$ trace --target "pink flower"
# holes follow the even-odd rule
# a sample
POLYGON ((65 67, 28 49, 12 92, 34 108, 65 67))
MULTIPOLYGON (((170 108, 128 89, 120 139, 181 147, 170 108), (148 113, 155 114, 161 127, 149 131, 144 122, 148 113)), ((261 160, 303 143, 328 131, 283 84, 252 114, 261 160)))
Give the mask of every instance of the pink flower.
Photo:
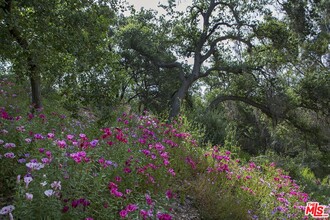
POLYGON ((172 199, 174 196, 173 192, 169 189, 169 190, 166 191, 166 198, 168 199, 172 199))
POLYGON ((126 206, 127 213, 128 212, 132 212, 138 209, 138 206, 135 204, 130 204, 126 206))
POLYGON ((50 158, 52 155, 51 151, 46 151, 46 153, 45 153, 48 158, 50 158))
POLYGON ((44 137, 40 134, 35 134, 34 137, 36 139, 43 139, 44 137))
POLYGON ((168 172, 173 176, 175 176, 177 174, 173 171, 175 170, 171 168, 167 170, 169 171, 168 172))
POLYGON ((157 213, 157 219, 162 220, 172 220, 172 216, 168 214, 164 213, 157 213))
POLYGON ((152 214, 152 210, 147 210, 149 211, 144 210, 140 210, 140 215, 141 215, 143 219, 147 219, 148 217, 152 217, 153 215, 152 214))
POLYGON ((53 133, 48 133, 47 136, 48 139, 53 139, 55 136, 55 134, 53 133))
POLYGON ((84 140, 87 140, 87 136, 86 135, 81 133, 80 135, 79 133, 79 137, 84 140))
POLYGON ((128 214, 128 212, 124 209, 119 212, 121 218, 126 218, 128 214))
POLYGON ((33 141, 29 138, 26 138, 25 141, 27 143, 31 143, 33 141))
POLYGON ((190 165, 192 169, 196 169, 196 163, 189 157, 187 157, 186 160, 186 162, 190 165))
POLYGON ((131 169, 127 167, 125 167, 124 170, 125 173, 131 173, 131 169))
POLYGON ((117 189, 112 189, 111 188, 110 193, 116 197, 122 197, 123 195, 123 193, 118 191, 117 189))
POLYGON ((149 206, 153 204, 151 203, 153 203, 151 198, 149 194, 145 194, 146 201, 149 206))
POLYGON ((69 134, 66 136, 68 140, 73 140, 74 136, 74 135, 69 134))
POLYGON ((57 141, 57 143, 58 147, 63 148, 65 148, 67 145, 65 141, 66 140, 61 140, 57 141))
POLYGON ((256 164, 253 162, 252 161, 249 165, 250 168, 252 169, 256 168, 256 164))

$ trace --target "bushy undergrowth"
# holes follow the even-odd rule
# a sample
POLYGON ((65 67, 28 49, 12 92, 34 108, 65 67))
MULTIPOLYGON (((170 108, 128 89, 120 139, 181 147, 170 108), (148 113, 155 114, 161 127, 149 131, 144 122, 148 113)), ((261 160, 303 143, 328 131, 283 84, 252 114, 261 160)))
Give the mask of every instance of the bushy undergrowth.
POLYGON ((0 85, 0 166, 1 170, 0 191, 0 214, 7 218, 30 219, 172 219, 172 201, 184 198, 186 194, 192 195, 203 219, 304 219, 304 207, 309 198, 287 174, 273 164, 256 164, 252 162, 243 165, 231 152, 215 147, 198 147, 196 142, 186 130, 185 124, 180 121, 175 121, 171 124, 164 123, 146 113, 142 116, 123 114, 109 127, 99 128, 91 122, 82 122, 68 118, 56 112, 47 113, 43 112, 27 113, 17 103, 20 94, 14 95, 15 85, 7 80, 1 80, 0 85))

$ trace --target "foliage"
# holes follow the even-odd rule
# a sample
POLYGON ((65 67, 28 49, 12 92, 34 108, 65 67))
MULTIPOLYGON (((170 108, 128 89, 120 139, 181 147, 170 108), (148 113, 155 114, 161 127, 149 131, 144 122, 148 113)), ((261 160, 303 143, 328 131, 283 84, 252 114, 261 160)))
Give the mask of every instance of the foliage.
MULTIPOLYGON (((277 168, 272 164, 260 164, 258 167, 255 163, 243 164, 230 152, 214 147, 198 148, 196 142, 189 133, 185 132, 188 125, 184 118, 170 124, 163 123, 149 115, 140 116, 123 113, 112 126, 99 129, 89 121, 83 123, 66 117, 55 112, 49 115, 41 113, 24 116, 24 112, 16 111, 20 106, 3 105, 1 109, 1 157, 0 161, 2 173, 6 178, 1 178, 1 195, 7 199, 1 202, 1 207, 13 203, 15 208, 10 214, 20 218, 28 219, 43 218, 56 218, 70 219, 75 218, 118 219, 118 217, 171 219, 170 214, 171 201, 176 198, 183 198, 187 193, 192 195, 201 208, 202 215, 208 218, 228 217, 235 218, 255 218, 286 217, 295 219, 299 216, 303 216, 303 205, 308 199, 308 195, 300 191, 299 186, 282 170, 277 168), (220 198, 226 198, 227 202, 233 202, 233 206, 228 206, 220 198), (234 204, 241 204, 240 209, 232 211, 234 204), (206 197, 218 203, 204 203, 206 197)), ((12 88, 16 85, 4 78, 1 82, 1 103, 6 103, 13 98, 12 88)), ((17 98, 22 94, 15 93, 17 98)))

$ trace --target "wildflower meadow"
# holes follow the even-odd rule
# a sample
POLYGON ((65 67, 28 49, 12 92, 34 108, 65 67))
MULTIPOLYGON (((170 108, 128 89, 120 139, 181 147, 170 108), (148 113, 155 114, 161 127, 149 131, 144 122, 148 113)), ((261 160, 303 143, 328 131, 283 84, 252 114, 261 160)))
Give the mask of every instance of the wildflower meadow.
MULTIPOLYGON (((65 115, 65 111, 53 105, 42 110, 32 113, 23 104, 25 93, 9 80, 3 78, 0 82, 0 166, 1 170, 0 189, 0 219, 83 219, 87 220, 110 219, 158 219, 163 220, 176 219, 174 212, 177 203, 183 203, 186 197, 190 196, 203 219, 312 219, 304 214, 306 203, 314 200, 288 174, 274 163, 262 163, 241 160, 236 152, 229 151, 220 146, 202 146, 189 132, 189 127, 182 116, 168 124, 145 111, 142 115, 121 112, 115 122, 109 122, 107 127, 100 127, 95 121, 84 118, 78 120, 65 115)), ((326 212, 330 212, 328 205, 326 212)))

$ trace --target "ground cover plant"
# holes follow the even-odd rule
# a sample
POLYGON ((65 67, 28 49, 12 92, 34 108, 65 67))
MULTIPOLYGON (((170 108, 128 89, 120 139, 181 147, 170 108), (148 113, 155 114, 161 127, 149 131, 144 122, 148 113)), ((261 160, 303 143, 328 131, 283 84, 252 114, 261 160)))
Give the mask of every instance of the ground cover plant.
POLYGON ((1 170, 0 191, 0 217, 7 219, 156 219, 175 219, 173 215, 173 201, 183 201, 186 195, 192 196, 199 211, 204 219, 308 219, 304 214, 305 203, 312 200, 286 172, 272 163, 263 163, 257 164, 253 161, 243 162, 233 153, 218 146, 207 146, 201 147, 188 131, 189 127, 182 118, 169 124, 161 121, 146 112, 142 115, 122 113, 116 120, 108 126, 99 128, 94 121, 78 121, 55 111, 55 107, 29 113, 29 109, 19 105, 21 95, 24 100, 24 92, 19 90, 10 80, 4 79, 0 82, 0 166, 1 170))

